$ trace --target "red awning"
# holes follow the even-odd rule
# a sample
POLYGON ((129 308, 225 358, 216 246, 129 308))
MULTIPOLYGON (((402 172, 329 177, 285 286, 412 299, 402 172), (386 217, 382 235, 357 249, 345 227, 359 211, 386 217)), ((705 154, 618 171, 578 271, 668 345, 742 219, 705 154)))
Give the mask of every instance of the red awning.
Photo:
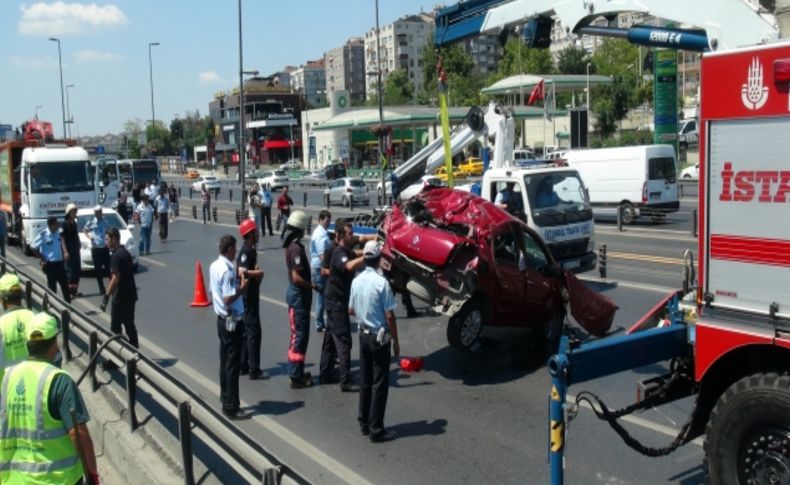
POLYGON ((263 146, 264 150, 275 149, 286 149, 290 147, 289 140, 266 140, 263 146))

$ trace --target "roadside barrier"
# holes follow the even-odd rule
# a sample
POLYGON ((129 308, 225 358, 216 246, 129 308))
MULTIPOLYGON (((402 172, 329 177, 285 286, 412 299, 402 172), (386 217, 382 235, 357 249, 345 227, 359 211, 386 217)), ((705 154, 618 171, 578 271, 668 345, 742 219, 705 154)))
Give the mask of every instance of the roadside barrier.
POLYGON ((125 390, 113 380, 100 385, 117 386, 127 395, 127 415, 132 433, 139 427, 135 407, 145 405, 136 401, 138 389, 154 402, 156 407, 178 421, 178 438, 181 448, 181 462, 184 472, 184 483, 191 485, 195 483, 193 467, 193 439, 199 439, 209 450, 225 450, 215 454, 247 482, 267 484, 304 484, 309 482, 286 463, 276 458, 256 440, 244 433, 188 386, 182 383, 150 358, 129 344, 124 336, 112 334, 105 325, 95 321, 82 311, 71 306, 23 270, 0 257, 0 273, 13 272, 24 282, 26 307, 31 310, 46 308, 61 321, 61 347, 64 359, 69 362, 74 359, 71 343, 88 349, 86 371, 79 380, 90 374, 94 391, 99 390, 100 384, 96 376, 96 366, 100 357, 126 363, 117 372, 124 373, 125 390))

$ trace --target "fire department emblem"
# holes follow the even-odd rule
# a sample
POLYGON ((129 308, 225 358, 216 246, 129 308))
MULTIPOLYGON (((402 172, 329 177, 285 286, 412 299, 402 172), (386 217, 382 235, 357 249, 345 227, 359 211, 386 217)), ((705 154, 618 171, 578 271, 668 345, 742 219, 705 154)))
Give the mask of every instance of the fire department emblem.
POLYGON ((750 110, 757 110, 763 107, 766 103, 768 99, 768 87, 763 85, 763 67, 760 63, 758 58, 755 57, 748 69, 747 78, 747 83, 742 84, 741 98, 745 107, 750 110))

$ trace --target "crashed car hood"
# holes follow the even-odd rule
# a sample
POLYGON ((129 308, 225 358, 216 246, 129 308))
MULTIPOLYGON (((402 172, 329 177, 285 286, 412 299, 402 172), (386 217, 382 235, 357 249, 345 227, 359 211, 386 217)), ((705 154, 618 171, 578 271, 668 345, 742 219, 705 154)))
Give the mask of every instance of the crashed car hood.
POLYGON ((388 248, 425 263, 438 266, 444 265, 459 245, 476 243, 487 234, 490 229, 510 220, 510 215, 499 210, 491 203, 472 194, 447 188, 431 188, 410 199, 396 203, 385 224, 388 248))

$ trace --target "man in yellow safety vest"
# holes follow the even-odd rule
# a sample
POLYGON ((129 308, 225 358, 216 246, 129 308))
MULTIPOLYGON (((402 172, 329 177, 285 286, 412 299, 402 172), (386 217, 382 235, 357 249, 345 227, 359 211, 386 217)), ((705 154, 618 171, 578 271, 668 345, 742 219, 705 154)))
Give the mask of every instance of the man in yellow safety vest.
POLYGON ((10 273, 6 273, 0 279, 0 299, 4 312, 0 319, 0 382, 6 369, 23 361, 28 358, 27 343, 25 328, 34 314, 22 306, 23 295, 24 291, 17 275, 10 273))
POLYGON ((57 341, 58 323, 52 315, 42 312, 34 316, 26 327, 27 345, 29 359, 7 369, 0 390, 0 484, 71 484, 84 483, 98 485, 99 481, 93 444, 86 423, 89 417, 78 388, 69 374, 52 364, 58 360, 59 349, 57 341), (76 416, 76 421, 72 419, 72 411, 76 416))

